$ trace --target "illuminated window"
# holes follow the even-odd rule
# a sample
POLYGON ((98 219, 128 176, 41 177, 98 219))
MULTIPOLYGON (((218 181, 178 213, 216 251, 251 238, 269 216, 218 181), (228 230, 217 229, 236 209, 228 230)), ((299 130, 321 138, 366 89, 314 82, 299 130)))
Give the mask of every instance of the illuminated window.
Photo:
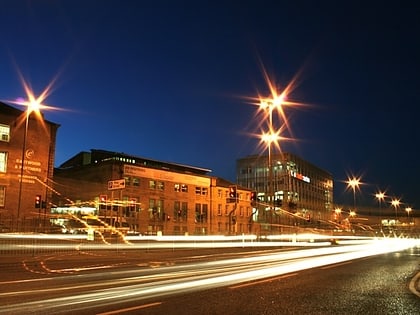
POLYGON ((135 186, 140 186, 140 182, 139 178, 132 178, 132 185, 135 186))
POLYGON ((150 180, 149 183, 149 188, 152 189, 156 189, 156 182, 154 180, 150 180))
POLYGON ((181 187, 181 191, 184 192, 188 192, 188 186, 184 184, 182 184, 181 187))
POLYGON ((176 192, 180 192, 180 184, 174 184, 174 191, 176 192))
POLYGON ((0 172, 5 173, 7 168, 7 152, 0 152, 0 172))
POLYGON ((196 195, 201 195, 201 187, 196 187, 196 195))
POLYGON ((0 186, 0 207, 4 207, 5 205, 5 201, 6 187, 4 186, 0 186))
POLYGON ((164 182, 160 181, 157 181, 157 189, 160 190, 164 190, 164 182))
POLYGON ((6 125, 0 124, 0 141, 9 142, 10 134, 10 126, 6 125))

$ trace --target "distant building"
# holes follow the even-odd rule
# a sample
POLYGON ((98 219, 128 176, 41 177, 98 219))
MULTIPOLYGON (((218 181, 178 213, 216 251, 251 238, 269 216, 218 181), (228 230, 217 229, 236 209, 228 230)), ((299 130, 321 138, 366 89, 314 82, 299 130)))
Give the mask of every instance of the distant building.
POLYGON ((333 179, 331 174, 291 153, 283 153, 271 155, 271 162, 269 167, 269 157, 256 155, 246 157, 237 160, 236 172, 238 185, 247 188, 256 192, 259 200, 257 213, 260 221, 268 222, 275 226, 279 226, 278 230, 282 231, 282 226, 308 225, 325 226, 331 218, 333 209, 333 179), (271 166, 271 174, 269 169, 271 166))
POLYGON ((54 203, 56 207, 90 206, 97 210, 95 215, 112 226, 120 227, 125 224, 130 231, 143 234, 183 235, 188 234, 202 235, 213 234, 234 234, 249 233, 252 228, 252 216, 251 191, 240 187, 223 179, 210 176, 208 169, 166 162, 103 150, 92 150, 88 152, 81 152, 55 169, 54 177, 55 187, 54 203), (236 189, 237 198, 230 198, 231 189, 236 189))
POLYGON ((59 125, 45 120, 39 112, 33 112, 29 113, 0 102, 0 223, 5 229, 25 231, 30 230, 38 230, 45 222, 45 214, 49 213, 49 204, 52 194, 49 188, 53 175, 56 135, 59 125))

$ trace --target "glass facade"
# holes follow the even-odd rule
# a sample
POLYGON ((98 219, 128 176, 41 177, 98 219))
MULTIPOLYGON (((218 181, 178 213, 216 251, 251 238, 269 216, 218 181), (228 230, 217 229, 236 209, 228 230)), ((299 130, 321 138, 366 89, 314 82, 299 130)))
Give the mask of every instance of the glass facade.
POLYGON ((284 153, 267 156, 250 156, 243 158, 237 160, 237 184, 243 187, 254 190, 257 194, 259 207, 258 210, 260 220, 268 220, 266 215, 269 210, 274 210, 275 216, 279 223, 283 224, 299 224, 299 218, 306 222, 311 222, 320 225, 330 218, 333 202, 333 182, 332 175, 326 171, 321 169, 291 153, 284 153))

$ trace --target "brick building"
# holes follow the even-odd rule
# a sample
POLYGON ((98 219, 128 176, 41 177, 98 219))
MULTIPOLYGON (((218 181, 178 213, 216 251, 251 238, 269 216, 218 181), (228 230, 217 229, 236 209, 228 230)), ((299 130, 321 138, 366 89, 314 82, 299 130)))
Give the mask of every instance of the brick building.
POLYGON ((59 125, 45 120, 39 111, 23 111, 0 102, 0 223, 3 229, 25 231, 40 229, 45 223, 46 214, 49 213, 49 205, 52 193, 49 187, 53 176, 56 135, 59 125), (39 203, 35 205, 36 198, 39 203))
POLYGON ((231 189, 236 185, 220 178, 210 176, 208 169, 160 161, 119 153, 93 149, 89 152, 81 152, 62 164, 54 173, 55 190, 54 201, 56 207, 71 206, 89 206, 96 209, 95 215, 115 226, 122 226, 125 222, 131 231, 143 234, 154 234, 181 235, 190 234, 201 235, 218 234, 222 235, 247 233, 256 228, 252 223, 251 190, 237 188, 237 198, 230 198, 231 189))

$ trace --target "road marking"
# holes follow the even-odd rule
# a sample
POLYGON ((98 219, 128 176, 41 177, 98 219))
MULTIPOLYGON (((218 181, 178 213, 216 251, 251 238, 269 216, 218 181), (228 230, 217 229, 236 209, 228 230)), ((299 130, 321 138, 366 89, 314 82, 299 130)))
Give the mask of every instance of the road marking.
POLYGON ((350 261, 348 262, 338 263, 330 265, 324 266, 325 267, 320 267, 320 269, 328 269, 333 268, 344 265, 351 264, 352 262, 350 261))
POLYGON ((122 309, 111 311, 109 312, 99 313, 96 315, 109 315, 118 314, 130 311, 137 310, 150 307, 157 306, 162 304, 162 302, 154 302, 156 303, 152 303, 138 306, 122 309))
POLYGON ((282 279, 293 276, 297 275, 299 273, 290 273, 292 274, 288 274, 277 277, 274 277, 266 279, 259 281, 255 281, 247 283, 241 284, 235 286, 231 286, 228 288, 232 289, 235 289, 248 286, 269 282, 276 280, 282 279))

